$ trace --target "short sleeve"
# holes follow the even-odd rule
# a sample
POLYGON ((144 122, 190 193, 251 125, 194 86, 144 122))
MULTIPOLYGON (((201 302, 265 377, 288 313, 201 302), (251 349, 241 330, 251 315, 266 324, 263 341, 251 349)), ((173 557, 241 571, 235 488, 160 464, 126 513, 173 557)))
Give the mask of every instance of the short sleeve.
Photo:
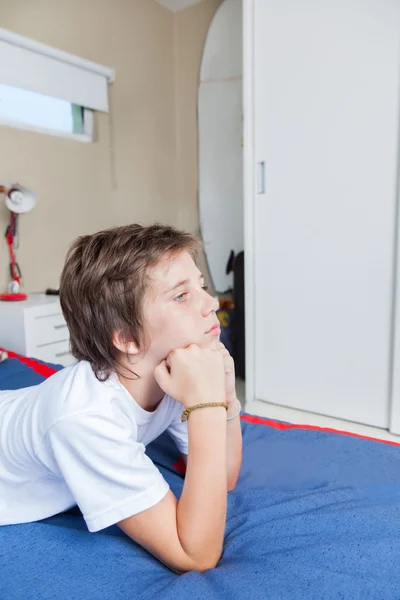
POLYGON ((187 422, 181 422, 181 416, 183 409, 183 407, 175 401, 177 405, 176 413, 171 423, 167 429, 167 431, 171 438, 172 438, 181 454, 188 454, 188 429, 187 422))
POLYGON ((86 521, 89 531, 95 532, 154 506, 165 496, 170 488, 152 461, 145 453, 144 445, 136 441, 133 429, 128 419, 116 416, 111 410, 109 415, 93 413, 69 417, 54 425, 47 433, 47 441, 59 471, 70 490, 86 521))

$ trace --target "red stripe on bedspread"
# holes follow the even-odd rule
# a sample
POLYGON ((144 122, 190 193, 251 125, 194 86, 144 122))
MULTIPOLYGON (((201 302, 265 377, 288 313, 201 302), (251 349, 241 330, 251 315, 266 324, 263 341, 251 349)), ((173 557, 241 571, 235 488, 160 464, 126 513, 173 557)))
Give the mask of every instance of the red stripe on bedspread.
POLYGON ((42 376, 47 378, 57 372, 57 370, 49 366, 38 361, 38 360, 22 356, 11 351, 5 350, 10 358, 14 358, 16 359, 30 368, 36 373, 42 376))
MULTIPOLYGON (((279 430, 288 430, 293 429, 317 431, 332 433, 349 436, 361 439, 383 443, 395 446, 400 446, 400 442, 392 442, 394 441, 380 439, 335 429, 331 428, 326 428, 315 426, 299 424, 292 424, 280 422, 265 418, 245 414, 240 416, 240 420, 254 424, 267 426, 279 430)), ((175 470, 184 475, 186 471, 186 466, 181 456, 173 466, 175 470)))
POLYGON ((339 434, 382 443, 395 446, 400 446, 400 442, 395 442, 367 436, 345 431, 315 426, 299 424, 292 424, 279 422, 259 417, 243 414, 240 418, 244 421, 254 424, 259 424, 281 430, 297 429, 306 430, 318 431, 339 434))

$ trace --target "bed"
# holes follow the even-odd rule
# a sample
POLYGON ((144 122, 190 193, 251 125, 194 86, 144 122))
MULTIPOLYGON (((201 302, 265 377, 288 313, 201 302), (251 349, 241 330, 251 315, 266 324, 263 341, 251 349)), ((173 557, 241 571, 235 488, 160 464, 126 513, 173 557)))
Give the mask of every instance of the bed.
MULTIPOLYGON (((281 599, 400 599, 400 450, 397 445, 309 426, 296 426, 243 414, 241 420, 244 442, 243 466, 236 489, 229 494, 224 553, 216 569, 201 573, 192 572, 178 577, 113 526, 97 534, 89 534, 78 508, 33 524, 0 527, 0 600, 144 600, 158 598, 165 600, 281 599)), ((0 390, 36 385, 60 367, 10 354, 10 358, 0 365, 0 390)), ((179 497, 183 483, 183 468, 175 448, 167 436, 162 436, 148 447, 148 453, 179 497)))

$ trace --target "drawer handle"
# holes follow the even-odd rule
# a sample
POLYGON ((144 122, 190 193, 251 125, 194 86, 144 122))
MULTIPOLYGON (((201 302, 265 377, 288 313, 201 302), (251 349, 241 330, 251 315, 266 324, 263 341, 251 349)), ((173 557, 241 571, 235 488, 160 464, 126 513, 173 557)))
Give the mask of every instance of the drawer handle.
POLYGON ((61 357, 65 356, 70 355, 70 352, 68 351, 63 351, 65 352, 60 352, 55 354, 56 357, 61 357))
POLYGON ((47 342, 39 344, 37 344, 36 348, 40 348, 53 345, 62 343, 69 342, 69 338, 66 339, 53 341, 51 342, 47 342))
POLYGON ((62 329, 63 329, 67 327, 66 323, 62 324, 52 326, 57 330, 62 329))
POLYGON ((48 314, 42 315, 38 315, 34 317, 36 320, 43 319, 47 319, 53 317, 60 317, 60 311, 57 311, 59 312, 48 314))

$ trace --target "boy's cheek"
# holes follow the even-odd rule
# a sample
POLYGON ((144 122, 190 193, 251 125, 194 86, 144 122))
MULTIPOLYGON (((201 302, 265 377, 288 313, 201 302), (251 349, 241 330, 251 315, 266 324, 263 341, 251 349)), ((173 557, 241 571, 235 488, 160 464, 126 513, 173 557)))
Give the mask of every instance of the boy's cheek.
POLYGON ((190 319, 179 321, 176 327, 162 328, 152 332, 151 344, 156 354, 160 354, 164 357, 168 355, 171 351, 180 348, 184 348, 192 344, 205 348, 207 347, 212 348, 217 347, 219 342, 219 336, 213 336, 207 335, 201 331, 199 333, 197 324, 190 319))

